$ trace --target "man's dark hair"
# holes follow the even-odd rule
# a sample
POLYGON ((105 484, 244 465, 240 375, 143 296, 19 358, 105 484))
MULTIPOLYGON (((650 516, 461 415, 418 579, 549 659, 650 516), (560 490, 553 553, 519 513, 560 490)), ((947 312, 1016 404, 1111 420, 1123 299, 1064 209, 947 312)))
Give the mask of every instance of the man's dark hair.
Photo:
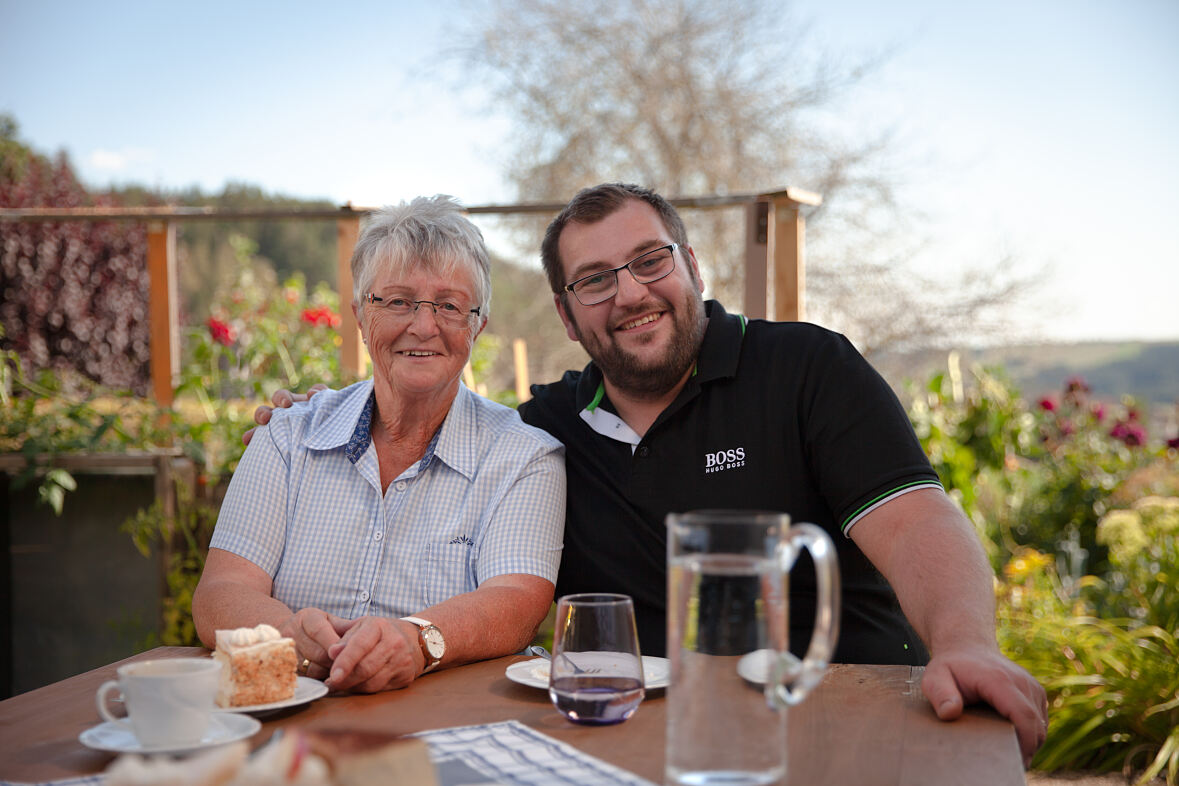
POLYGON ((604 219, 623 207, 630 200, 640 200, 649 204, 656 210, 673 241, 686 248, 688 243, 686 230, 680 217, 674 207, 664 198, 652 190, 632 184, 610 183, 581 189, 548 226, 541 247, 542 263, 553 293, 562 294, 566 285, 558 251, 559 236, 569 222, 591 224, 604 219))

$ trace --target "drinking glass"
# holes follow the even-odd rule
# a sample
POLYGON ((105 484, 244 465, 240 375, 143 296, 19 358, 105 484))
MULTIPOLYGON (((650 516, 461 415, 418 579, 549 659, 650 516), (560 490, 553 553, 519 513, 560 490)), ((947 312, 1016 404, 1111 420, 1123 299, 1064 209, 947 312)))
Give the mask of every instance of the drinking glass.
POLYGON ((644 680, 632 599, 627 595, 587 593, 563 596, 558 601, 550 672, 549 695, 555 707, 571 722, 589 725, 608 725, 624 721, 633 714, 644 697, 644 680))

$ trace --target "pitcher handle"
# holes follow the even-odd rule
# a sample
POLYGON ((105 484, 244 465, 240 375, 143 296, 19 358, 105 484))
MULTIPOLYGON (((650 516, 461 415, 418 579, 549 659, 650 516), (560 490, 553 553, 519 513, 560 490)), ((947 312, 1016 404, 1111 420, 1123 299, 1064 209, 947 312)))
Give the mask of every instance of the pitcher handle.
POLYGON ((817 580, 818 596, 815 613, 815 624, 807 651, 801 663, 788 651, 780 653, 773 659, 770 680, 767 684, 767 697, 779 708, 798 704, 820 683, 828 667, 838 639, 840 613, 841 609, 839 571, 834 545, 825 531, 814 524, 801 523, 790 527, 787 535, 778 546, 779 569, 785 574, 789 571, 800 552, 800 546, 810 552, 814 563, 817 580))

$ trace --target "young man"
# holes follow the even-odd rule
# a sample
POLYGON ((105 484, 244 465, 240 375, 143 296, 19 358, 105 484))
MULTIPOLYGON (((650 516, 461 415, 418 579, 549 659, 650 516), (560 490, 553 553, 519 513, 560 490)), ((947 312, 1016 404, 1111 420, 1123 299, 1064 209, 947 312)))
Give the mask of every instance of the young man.
MULTIPOLYGON (((667 512, 707 508, 776 509, 825 528, 836 542, 841 568, 843 608, 836 662, 924 663, 930 654, 922 687, 940 718, 957 718, 965 702, 986 701, 1015 724, 1026 762, 1046 736, 1046 693, 1031 675, 1002 656, 995 641, 992 576, 974 529, 943 491, 900 405, 886 384, 843 337, 810 324, 748 321, 702 299, 703 283, 682 222, 671 204, 648 189, 608 183, 581 191, 549 226, 542 247, 542 262, 569 338, 581 342, 593 361, 584 370, 532 390, 534 398, 520 406, 522 418, 565 442, 569 494, 564 548, 557 592, 614 591, 633 595, 643 652, 662 655, 665 645, 667 512)), ((791 625, 804 638, 813 626, 814 577, 800 568, 791 576, 791 625)))
MULTIPOLYGON (((813 325, 746 320, 702 299, 703 285, 683 224, 673 207, 657 194, 635 185, 607 184, 580 191, 549 226, 542 247, 542 259, 558 312, 571 339, 581 342, 593 361, 581 372, 567 372, 559 382, 533 387, 533 398, 519 407, 523 419, 565 442, 568 488, 565 542, 556 592, 623 592, 634 597, 642 652, 662 655, 666 649, 666 513, 705 508, 775 509, 825 528, 835 541, 841 568, 843 606, 835 662, 928 663, 921 687, 941 719, 957 718, 965 703, 985 701, 1014 723, 1026 764, 1046 736, 1046 693, 1031 675, 1001 655, 995 640, 992 576, 973 528, 942 490, 895 395, 845 338, 813 325)), ((791 576, 792 630, 805 638, 813 625, 814 579, 801 565, 791 576)), ((287 393, 278 393, 275 404, 288 405, 287 393)))

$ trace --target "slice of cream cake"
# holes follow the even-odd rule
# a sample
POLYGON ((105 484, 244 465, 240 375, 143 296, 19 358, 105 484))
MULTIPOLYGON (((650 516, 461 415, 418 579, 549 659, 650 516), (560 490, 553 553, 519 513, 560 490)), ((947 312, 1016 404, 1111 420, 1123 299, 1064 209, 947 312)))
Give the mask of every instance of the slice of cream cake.
POLYGON ((295 697, 297 657, 293 638, 284 638, 273 626, 262 624, 256 627, 216 631, 216 647, 213 657, 222 665, 216 702, 220 707, 239 707, 283 701, 295 697))

